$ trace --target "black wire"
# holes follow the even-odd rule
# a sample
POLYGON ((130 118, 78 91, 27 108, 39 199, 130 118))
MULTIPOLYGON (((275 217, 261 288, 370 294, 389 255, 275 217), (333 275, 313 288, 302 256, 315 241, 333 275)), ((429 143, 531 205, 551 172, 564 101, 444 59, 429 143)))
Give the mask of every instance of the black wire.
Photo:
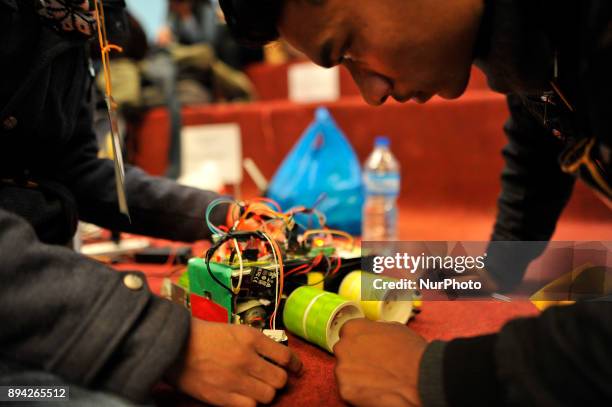
POLYGON ((205 261, 206 268, 208 273, 213 280, 220 286, 227 290, 232 296, 233 299, 236 295, 232 289, 222 282, 215 276, 210 267, 210 262, 216 251, 224 244, 228 241, 234 239, 238 240, 242 240, 254 237, 264 240, 265 238, 260 231, 231 231, 225 235, 218 241, 206 252, 205 261))
POLYGON ((206 268, 208 273, 213 280, 220 286, 227 290, 232 296, 232 299, 235 295, 233 290, 217 278, 212 271, 210 267, 210 262, 214 254, 219 248, 222 244, 216 244, 208 250, 206 254, 205 261, 206 268))
POLYGON ((327 269, 325 273, 324 272, 324 277, 319 281, 315 283, 307 284, 303 285, 306 286, 314 286, 318 285, 327 281, 330 276, 331 278, 332 263, 329 258, 329 257, 324 255, 323 257, 327 262, 327 269))

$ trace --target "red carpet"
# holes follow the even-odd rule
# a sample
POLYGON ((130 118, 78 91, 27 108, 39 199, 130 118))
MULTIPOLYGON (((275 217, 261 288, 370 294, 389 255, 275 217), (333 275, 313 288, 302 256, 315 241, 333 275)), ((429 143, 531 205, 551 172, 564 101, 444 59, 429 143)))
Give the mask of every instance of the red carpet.
MULTIPOLYGON (((495 332, 506 322, 513 318, 538 314, 534 306, 529 303, 458 302, 429 302, 424 304, 423 312, 408 325, 429 340, 471 336, 495 332)), ((280 406, 338 406, 343 404, 338 395, 334 375, 334 358, 326 352, 294 336, 290 336, 290 346, 298 355, 304 364, 304 372, 300 378, 291 378, 288 388, 278 396, 273 405, 280 406)), ((155 393, 156 402, 160 405, 197 406, 201 403, 177 393, 167 386, 160 386, 155 393)))
MULTIPOLYGON (((458 101, 435 99, 424 105, 390 103, 378 108, 367 106, 358 97, 348 98, 327 105, 353 145, 362 162, 371 149, 373 139, 378 134, 386 134, 392 139, 392 148, 402 165, 402 204, 414 210, 463 210, 475 213, 494 214, 500 187, 499 178, 503 163, 500 151, 506 142, 501 128, 508 115, 504 98, 487 91, 472 91, 458 101)), ((271 177, 302 132, 312 120, 315 105, 298 105, 285 101, 238 105, 222 105, 184 109, 184 121, 188 125, 234 122, 241 125, 244 157, 250 157, 257 163, 266 177, 271 177)), ((168 136, 168 118, 164 110, 153 110, 147 114, 133 142, 131 152, 133 161, 151 174, 163 174, 167 166, 168 136)), ((566 216, 591 220, 610 221, 610 210, 592 194, 579 186, 566 216)), ((246 196, 256 194, 254 183, 246 176, 242 188, 246 196)))

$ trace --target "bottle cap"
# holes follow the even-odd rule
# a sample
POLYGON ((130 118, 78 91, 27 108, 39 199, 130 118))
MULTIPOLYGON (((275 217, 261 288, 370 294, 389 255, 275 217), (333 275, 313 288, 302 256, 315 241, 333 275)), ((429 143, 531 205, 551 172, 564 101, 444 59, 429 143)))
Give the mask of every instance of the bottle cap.
POLYGON ((389 147, 391 143, 389 138, 386 136, 379 136, 375 138, 375 146, 378 147, 389 147))
POLYGON ((318 122, 323 122, 329 120, 331 116, 329 110, 324 107, 321 107, 317 108, 315 113, 315 117, 318 122))

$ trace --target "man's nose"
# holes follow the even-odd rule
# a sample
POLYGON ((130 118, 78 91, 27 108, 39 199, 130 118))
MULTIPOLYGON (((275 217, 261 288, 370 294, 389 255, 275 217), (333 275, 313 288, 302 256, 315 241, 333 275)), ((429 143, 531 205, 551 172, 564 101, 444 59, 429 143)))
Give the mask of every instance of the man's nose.
POLYGON ((368 104, 376 106, 383 104, 392 92, 393 87, 391 81, 383 76, 372 72, 365 72, 353 73, 351 70, 353 77, 359 88, 363 98, 368 104))

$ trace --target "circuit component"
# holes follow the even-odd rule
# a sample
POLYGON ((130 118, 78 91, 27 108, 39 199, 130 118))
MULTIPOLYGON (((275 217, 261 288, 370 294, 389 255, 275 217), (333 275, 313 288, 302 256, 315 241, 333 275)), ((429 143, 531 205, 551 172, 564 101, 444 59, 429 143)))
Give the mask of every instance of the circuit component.
POLYGON ((285 331, 283 330, 278 330, 266 329, 262 331, 264 335, 278 343, 288 346, 288 336, 287 336, 285 331))

